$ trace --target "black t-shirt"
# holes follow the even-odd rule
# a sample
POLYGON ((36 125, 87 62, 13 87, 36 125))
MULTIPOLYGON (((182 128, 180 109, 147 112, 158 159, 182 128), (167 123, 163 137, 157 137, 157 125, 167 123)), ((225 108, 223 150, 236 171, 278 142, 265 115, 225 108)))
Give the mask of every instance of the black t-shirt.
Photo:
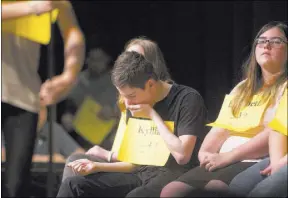
MULTIPOLYGON (((179 170, 186 171, 198 165, 199 163, 197 155, 201 144, 204 138, 207 133, 205 126, 207 119, 207 110, 204 103, 203 99, 199 93, 194 89, 186 86, 173 83, 170 91, 166 97, 162 100, 156 103, 153 108, 161 117, 165 121, 174 121, 175 127, 174 135, 179 136, 186 135, 193 135, 197 137, 197 140, 192 154, 191 159, 186 165, 179 165, 171 154, 170 155, 168 160, 164 167, 173 170, 179 170)), ((148 166, 140 166, 136 171, 146 170, 148 166)), ((127 118, 132 117, 130 112, 128 110, 127 118)))

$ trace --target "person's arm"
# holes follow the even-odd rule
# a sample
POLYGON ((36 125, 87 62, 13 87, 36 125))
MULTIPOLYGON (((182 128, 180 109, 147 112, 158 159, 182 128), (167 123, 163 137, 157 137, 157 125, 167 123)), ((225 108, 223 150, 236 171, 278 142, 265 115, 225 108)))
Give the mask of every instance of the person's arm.
POLYGON ((35 14, 35 11, 29 2, 25 1, 18 1, 20 2, 15 2, 11 3, 1 2, 2 6, 2 11, 1 13, 2 21, 4 20, 16 18, 33 14, 35 14))
MULTIPOLYGON (((206 166, 206 164, 212 160, 213 160, 213 157, 219 156, 219 152, 223 144, 227 139, 230 136, 228 131, 225 129, 221 128, 213 127, 208 133, 205 138, 199 150, 198 155, 198 159, 200 163, 201 168, 202 167, 206 166)), ((215 163, 214 163, 215 165, 217 164, 215 163)))
POLYGON ((75 81, 78 74, 81 70, 84 62, 85 54, 85 39, 83 34, 79 26, 72 6, 69 1, 64 1, 59 8, 59 14, 57 22, 61 32, 64 42, 64 73, 70 81, 75 81))
POLYGON ((4 162, 6 161, 6 152, 5 147, 2 146, 1 151, 1 161, 4 162))
POLYGON ((261 174, 264 175, 268 176, 275 173, 276 172, 282 167, 285 166, 287 166, 287 136, 272 130, 271 130, 269 134, 269 148, 270 162, 269 166, 264 169, 265 170, 260 171, 261 174))
POLYGON ((97 172, 118 172, 131 173, 137 166, 130 163, 124 162, 115 162, 111 163, 101 162, 96 162, 86 159, 78 159, 80 160, 76 160, 67 164, 68 167, 70 167, 76 172, 82 175, 86 175, 91 174, 97 172))
POLYGON ((197 137, 195 136, 189 135, 185 135, 178 137, 172 133, 170 131, 162 119, 156 111, 153 111, 151 118, 155 123, 161 136, 164 140, 173 157, 174 157, 178 164, 184 164, 188 163, 191 157, 193 150, 194 149, 197 137))
POLYGON ((110 159, 110 162, 119 162, 118 158, 117 160, 118 153, 116 152, 109 151, 103 148, 98 145, 96 145, 91 148, 84 154, 89 155, 90 155, 100 159, 101 160, 105 160, 103 161, 109 162, 110 159))
POLYGON ((269 130, 270 129, 266 128, 265 129, 252 138, 247 142, 232 150, 231 153, 231 158, 232 162, 243 161, 241 160, 250 159, 257 159, 261 157, 268 155, 268 144, 269 130))
POLYGON ((117 162, 109 163, 97 162, 93 162, 97 165, 95 167, 96 172, 125 172, 129 173, 133 171, 137 166, 130 163, 124 162, 117 162))
POLYGON ((211 149, 209 153, 209 150, 199 152, 198 157, 200 162, 200 166, 205 168, 209 171, 213 171, 216 169, 218 169, 243 160, 248 159, 256 159, 264 156, 268 154, 268 134, 269 134, 268 130, 264 130, 251 139, 247 142, 235 148, 231 151, 222 153, 214 153, 211 149))
MULTIPOLYGON (((219 153, 220 150, 223 144, 229 137, 230 136, 229 131, 223 128, 213 127, 209 132, 205 138, 203 142, 199 151, 198 157, 201 162, 201 160, 200 159, 208 153, 219 153)), ((243 85, 243 82, 244 84, 246 80, 243 80, 234 87, 231 91, 229 95, 234 95, 237 91, 239 87, 243 85)))
POLYGON ((203 101, 200 95, 193 94, 187 94, 183 99, 180 106, 179 117, 177 129, 178 137, 175 134, 171 133, 158 113, 153 109, 150 117, 154 122, 157 127, 161 137, 162 137, 171 153, 177 162, 177 163, 182 165, 186 164, 190 161, 195 145, 196 141, 199 136, 203 136, 205 123, 207 116, 207 112, 203 101))
POLYGON ((228 130, 221 128, 213 127, 206 136, 200 148, 198 155, 199 158, 206 153, 218 153, 220 150, 223 144, 227 139, 230 135, 228 130))
POLYGON ((58 102, 68 95, 71 90, 75 84, 77 79, 77 76, 83 66, 85 53, 85 41, 84 36, 79 26, 74 13, 72 6, 69 1, 61 1, 59 8, 59 13, 57 21, 64 41, 64 70, 61 75, 56 76, 51 79, 46 80, 41 86, 40 95, 41 102, 45 105, 49 105, 54 104, 58 102))
MULTIPOLYGON (((272 166, 278 163, 287 153, 287 136, 284 135, 278 132, 271 130, 269 134, 269 148, 270 162, 272 166)), ((287 157, 286 159, 286 164, 287 162, 287 157)), ((284 159, 285 161, 285 158, 284 159)))
POLYGON ((1 15, 2 17, 2 21, 25 16, 32 15, 39 15, 44 13, 49 12, 58 7, 61 3, 61 1, 53 1, 49 0, 41 1, 32 0, 30 1, 19 1, 15 2, 1 1, 2 9, 1 15))

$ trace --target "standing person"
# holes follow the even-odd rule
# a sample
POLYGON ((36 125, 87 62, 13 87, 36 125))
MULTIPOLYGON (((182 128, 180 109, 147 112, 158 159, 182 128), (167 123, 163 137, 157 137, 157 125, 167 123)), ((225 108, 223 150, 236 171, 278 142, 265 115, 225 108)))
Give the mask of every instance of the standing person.
POLYGON ((279 101, 287 85, 287 25, 280 22, 271 22, 262 27, 254 40, 249 58, 244 64, 245 69, 244 81, 240 82, 230 93, 231 101, 224 102, 222 108, 226 107, 226 116, 219 125, 214 126, 207 135, 201 146, 198 156, 200 162, 200 166, 193 169, 181 176, 175 181, 165 186, 161 193, 161 197, 176 197, 193 196, 200 189, 216 192, 227 192, 229 183, 238 174, 254 164, 268 154, 268 144, 269 130, 267 126, 274 116, 279 101), (232 126, 230 123, 237 118, 241 118, 236 120, 232 126), (239 127, 235 127, 236 123, 239 127), (232 112, 230 115, 227 112, 232 112))
POLYGON ((72 6, 69 1, 17 1, 6 3, 2 2, 2 21, 32 15, 38 15, 49 12, 55 9, 59 9, 58 19, 57 21, 63 37, 64 45, 64 55, 65 57, 63 73, 48 80, 41 85, 40 78, 38 74, 38 68, 40 52, 40 44, 7 32, 2 32, 2 103, 2 129, 6 144, 6 162, 4 194, 6 196, 13 197, 24 196, 26 185, 30 184, 30 168, 36 134, 38 113, 40 109, 40 104, 47 105, 55 104, 64 97, 74 84, 76 77, 81 69, 85 50, 84 36, 78 25, 72 6))
POLYGON ((197 152, 204 136, 204 127, 206 120, 207 112, 202 98, 198 92, 192 88, 174 83, 172 84, 160 80, 154 71, 153 65, 142 55, 136 52, 123 52, 116 60, 112 73, 112 82, 123 98, 127 109, 128 118, 144 117, 154 122, 159 132, 159 136, 162 138, 170 152, 170 157, 164 166, 153 166, 151 165, 137 166, 131 163, 118 161, 117 157, 118 153, 110 152, 98 147, 98 152, 97 157, 101 158, 107 162, 96 162, 85 159, 76 160, 67 165, 79 175, 66 178, 61 184, 57 197, 85 197, 89 196, 102 197, 108 197, 115 196, 122 197, 126 196, 131 197, 143 196, 148 197, 159 197, 162 187, 170 181, 177 178, 179 175, 198 164, 197 156, 197 152), (173 134, 163 122, 168 120, 174 123, 175 128, 173 134))
MULTIPOLYGON (((85 153, 85 150, 72 138, 68 132, 64 130, 62 126, 56 122, 53 121, 53 157, 53 161, 59 163, 63 163, 67 157, 73 153, 85 153)), ((48 147, 49 143, 49 124, 47 120, 47 109, 45 106, 41 106, 38 116, 37 133, 32 161, 34 163, 45 163, 49 161, 49 151, 48 147)), ((5 161, 5 140, 2 133, 2 161, 5 161)))

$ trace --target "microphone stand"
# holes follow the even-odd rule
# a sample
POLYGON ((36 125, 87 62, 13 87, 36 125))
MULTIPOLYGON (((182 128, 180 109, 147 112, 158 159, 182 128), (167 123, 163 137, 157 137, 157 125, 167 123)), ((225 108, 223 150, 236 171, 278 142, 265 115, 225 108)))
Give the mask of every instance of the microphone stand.
MULTIPOLYGON (((53 121, 56 120, 56 103, 52 105, 48 106, 48 131, 49 129, 48 138, 48 147, 49 153, 48 172, 47 183, 46 189, 47 197, 55 197, 54 192, 53 194, 54 185, 54 181, 53 160, 53 121)), ((48 71, 47 69, 48 74, 48 78, 50 79, 55 75, 54 60, 54 27, 52 19, 52 13, 50 13, 51 34, 50 42, 48 46, 48 52, 47 56, 48 64, 48 71)))

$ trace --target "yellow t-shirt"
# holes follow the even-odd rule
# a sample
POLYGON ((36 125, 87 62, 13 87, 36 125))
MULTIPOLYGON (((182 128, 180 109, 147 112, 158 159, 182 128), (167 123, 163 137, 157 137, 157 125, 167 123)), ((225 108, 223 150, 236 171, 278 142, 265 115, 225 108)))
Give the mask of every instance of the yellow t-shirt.
POLYGON ((287 88, 286 90, 282 97, 281 98, 280 102, 277 108, 275 116, 271 122, 270 122, 268 126, 272 129, 283 134, 287 136, 287 120, 288 122, 287 115, 287 88))
MULTIPOLYGON (((270 99, 263 101, 261 95, 254 95, 251 101, 247 107, 243 108, 240 112, 238 117, 234 117, 232 113, 232 109, 230 105, 231 100, 232 100, 237 89, 245 81, 243 81, 237 85, 228 96, 227 94, 225 98, 218 117, 215 122, 208 124, 209 126, 213 126, 223 128, 229 130, 231 136, 238 136, 250 138, 254 137, 257 134, 264 129, 265 126, 271 121, 274 116, 278 102, 277 104, 278 99, 274 102, 270 99)), ((281 97, 283 93, 283 87, 286 86, 286 82, 280 89, 277 99, 281 97)))

